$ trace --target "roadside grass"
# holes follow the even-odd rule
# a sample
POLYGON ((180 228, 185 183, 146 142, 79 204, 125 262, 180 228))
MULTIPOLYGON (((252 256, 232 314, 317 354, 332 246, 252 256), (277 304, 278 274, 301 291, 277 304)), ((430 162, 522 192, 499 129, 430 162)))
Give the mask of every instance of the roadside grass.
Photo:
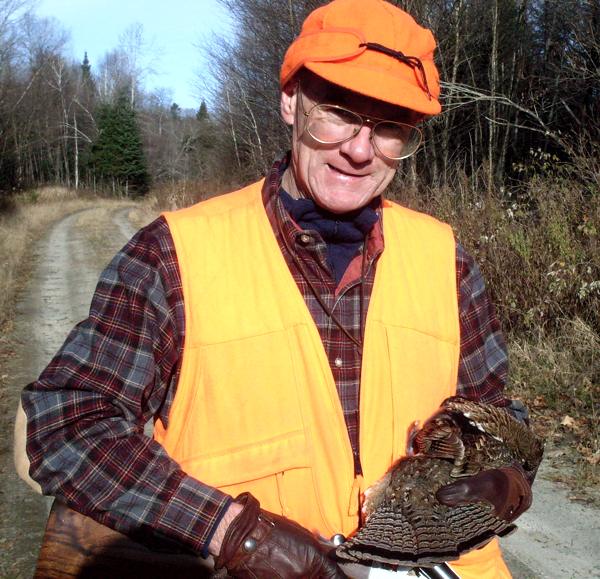
POLYGON ((591 486, 600 487, 600 335, 578 317, 572 320, 560 320, 556 331, 526 338, 510 336, 508 341, 511 364, 511 394, 523 400, 529 409, 533 428, 544 438, 549 459, 565 465, 560 477, 578 489, 591 486))
POLYGON ((140 228, 148 224, 159 215, 160 212, 153 198, 149 197, 141 202, 138 202, 130 211, 128 215, 128 219, 135 228, 140 228))
POLYGON ((150 193, 147 197, 152 200, 153 206, 158 210, 172 210, 189 206, 195 203, 226 192, 237 190, 248 183, 237 183, 230 180, 232 179, 222 180, 212 179, 214 180, 196 181, 182 181, 171 183, 165 183, 154 186, 150 193))

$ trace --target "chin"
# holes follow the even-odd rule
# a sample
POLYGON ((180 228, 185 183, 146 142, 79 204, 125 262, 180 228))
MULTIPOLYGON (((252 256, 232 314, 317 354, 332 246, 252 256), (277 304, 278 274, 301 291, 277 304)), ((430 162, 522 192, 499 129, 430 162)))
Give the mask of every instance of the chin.
POLYGON ((340 192, 338 197, 330 196, 325 200, 315 199, 315 202, 329 211, 335 213, 345 213, 359 209, 368 204, 375 195, 353 196, 348 196, 348 192, 340 192))

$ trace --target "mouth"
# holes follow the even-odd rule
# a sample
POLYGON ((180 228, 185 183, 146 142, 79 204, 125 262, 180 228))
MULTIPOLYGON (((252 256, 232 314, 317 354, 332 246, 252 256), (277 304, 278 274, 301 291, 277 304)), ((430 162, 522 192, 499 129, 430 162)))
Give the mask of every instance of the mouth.
POLYGON ((362 178, 366 176, 365 174, 356 173, 344 170, 334 166, 328 163, 328 168, 335 174, 345 178, 354 179, 358 179, 362 178))

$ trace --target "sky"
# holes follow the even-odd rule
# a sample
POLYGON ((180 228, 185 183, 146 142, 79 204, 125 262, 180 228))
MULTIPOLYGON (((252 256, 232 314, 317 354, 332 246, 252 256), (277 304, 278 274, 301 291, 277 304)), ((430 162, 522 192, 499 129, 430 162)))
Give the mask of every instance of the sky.
POLYGON ((86 50, 93 72, 105 53, 116 48, 119 43, 119 38, 131 24, 140 23, 143 27, 143 37, 149 47, 147 54, 155 73, 148 76, 145 82, 147 91, 163 86, 173 90, 172 100, 182 108, 198 108, 205 91, 198 87, 198 74, 206 71, 203 52, 194 46, 209 38, 212 32, 229 33, 229 20, 227 14, 216 0, 180 0, 168 2, 161 0, 39 0, 35 13, 41 17, 53 16, 70 34, 70 42, 65 52, 77 61, 82 61, 86 50))

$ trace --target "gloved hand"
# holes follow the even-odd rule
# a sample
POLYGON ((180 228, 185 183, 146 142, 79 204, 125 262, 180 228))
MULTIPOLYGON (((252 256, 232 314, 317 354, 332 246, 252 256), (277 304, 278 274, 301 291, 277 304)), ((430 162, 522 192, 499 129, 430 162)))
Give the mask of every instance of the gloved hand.
POLYGON ((247 492, 236 498, 236 502, 243 504, 243 509, 228 527, 222 543, 220 552, 215 562, 215 569, 226 568, 229 575, 241 579, 271 578, 276 579, 312 578, 341 579, 346 577, 333 560, 328 557, 328 553, 334 549, 321 542, 307 530, 296 523, 285 518, 262 510, 257 500, 247 492))
POLYGON ((497 517, 506 521, 512 522, 529 508, 532 502, 532 496, 531 487, 522 468, 517 464, 496 469, 485 470, 477 474, 444 486, 439 489, 436 494, 438 501, 449 506, 455 506, 475 502, 483 501, 491 504, 497 517))

